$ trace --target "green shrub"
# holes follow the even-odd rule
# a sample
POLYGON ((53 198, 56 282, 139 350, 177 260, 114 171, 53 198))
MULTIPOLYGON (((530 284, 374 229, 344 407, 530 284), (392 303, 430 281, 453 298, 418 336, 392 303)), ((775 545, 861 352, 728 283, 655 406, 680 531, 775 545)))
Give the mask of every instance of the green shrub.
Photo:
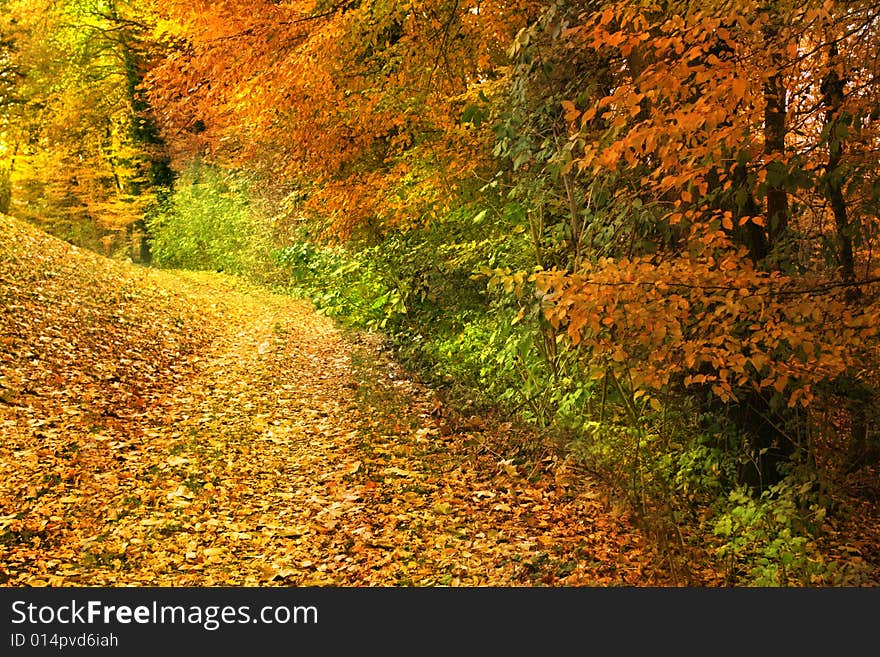
POLYGON ((714 524, 714 532, 722 541, 716 551, 727 570, 729 583, 759 586, 806 586, 816 583, 828 583, 832 573, 823 562, 809 537, 812 532, 803 524, 808 521, 820 524, 825 514, 825 508, 814 501, 806 509, 802 509, 803 497, 808 492, 809 483, 799 483, 793 479, 787 479, 756 496, 746 489, 737 488, 729 493, 727 508, 717 518, 714 524))
POLYGON ((260 214, 250 203, 246 182, 232 175, 203 165, 194 164, 181 175, 174 190, 149 213, 146 220, 151 238, 151 250, 156 263, 161 266, 200 270, 218 270, 264 281, 269 276, 272 250, 272 228, 270 220, 260 214))

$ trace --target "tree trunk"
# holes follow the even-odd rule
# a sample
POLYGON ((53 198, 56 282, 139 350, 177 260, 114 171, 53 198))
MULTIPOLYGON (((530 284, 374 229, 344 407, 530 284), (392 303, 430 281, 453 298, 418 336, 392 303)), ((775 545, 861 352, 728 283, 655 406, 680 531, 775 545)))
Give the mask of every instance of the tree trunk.
POLYGON ((789 220, 789 210, 788 195, 783 182, 779 180, 784 174, 784 164, 786 125, 786 89, 781 75, 777 73, 771 76, 764 85, 765 110, 764 115, 764 154, 778 159, 771 163, 768 168, 777 175, 772 175, 768 184, 766 209, 768 236, 771 247, 777 244, 782 235, 787 231, 789 220))
POLYGON ((741 200, 735 203, 735 215, 737 219, 734 223, 734 239, 747 247, 751 259, 756 264, 763 260, 768 255, 769 249, 766 233, 762 227, 751 221, 746 222, 742 227, 739 223, 739 218, 746 216, 752 217, 759 214, 759 209, 751 190, 748 185, 746 166, 737 164, 733 174, 733 187, 734 197, 743 196, 741 200))
MULTIPOLYGON (((825 128, 828 144, 828 161, 823 178, 824 191, 832 210, 835 222, 838 257, 842 280, 851 284, 855 279, 855 269, 852 226, 849 219, 848 210, 843 193, 843 172, 840 165, 844 154, 844 144, 841 132, 845 119, 842 113, 845 83, 834 67, 838 53, 836 44, 832 44, 829 55, 829 70, 822 82, 821 89, 825 106, 825 128)), ((858 296, 857 288, 851 288, 850 296, 858 296)))

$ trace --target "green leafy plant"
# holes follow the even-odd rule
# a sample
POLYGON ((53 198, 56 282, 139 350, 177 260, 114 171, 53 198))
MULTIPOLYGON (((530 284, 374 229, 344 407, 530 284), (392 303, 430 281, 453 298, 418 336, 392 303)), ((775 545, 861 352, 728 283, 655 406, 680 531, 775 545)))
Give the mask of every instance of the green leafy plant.
POLYGON ((154 258, 159 266, 203 270, 214 270, 264 279, 268 276, 273 242, 271 222, 250 203, 246 180, 200 164, 193 164, 181 175, 174 190, 148 214, 146 222, 151 236, 151 247, 154 258))

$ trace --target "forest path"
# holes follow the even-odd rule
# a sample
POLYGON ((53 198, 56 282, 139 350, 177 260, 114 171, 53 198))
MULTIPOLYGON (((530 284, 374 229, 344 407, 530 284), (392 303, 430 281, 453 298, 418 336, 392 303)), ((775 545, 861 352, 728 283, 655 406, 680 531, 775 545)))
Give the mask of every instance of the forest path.
POLYGON ((493 426, 479 418, 452 424, 430 391, 408 380, 367 336, 348 336, 305 302, 249 286, 221 274, 148 271, 82 252, 0 216, 0 437, 0 583, 9 586, 52 585, 268 586, 272 585, 403 586, 654 585, 672 583, 657 565, 656 552, 619 508, 605 501, 593 484, 548 452, 531 459, 515 459, 517 432, 508 424, 493 426))

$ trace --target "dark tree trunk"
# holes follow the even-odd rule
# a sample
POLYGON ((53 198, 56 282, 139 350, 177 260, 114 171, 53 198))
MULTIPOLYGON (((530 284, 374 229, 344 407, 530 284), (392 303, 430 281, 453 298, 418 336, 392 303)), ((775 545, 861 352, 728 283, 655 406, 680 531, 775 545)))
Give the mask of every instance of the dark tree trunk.
POLYGON ((746 222, 743 226, 739 226, 739 219, 746 216, 751 217, 759 214, 759 207, 748 185, 746 167, 742 165, 737 165, 733 174, 733 188, 735 197, 739 197, 736 204, 734 215, 737 219, 734 230, 734 236, 737 242, 745 245, 753 262, 758 263, 768 256, 769 249, 767 237, 762 227, 751 221, 746 222))
MULTIPOLYGON (((844 144, 840 129, 845 120, 842 111, 844 96, 845 82, 834 68, 834 61, 838 54, 836 45, 832 45, 829 55, 830 61, 830 68, 823 81, 821 89, 825 106, 825 130, 828 142, 828 161, 823 179, 824 190, 834 215, 838 253, 838 260, 843 281, 850 283, 855 281, 855 267, 853 241, 853 232, 843 191, 843 181, 844 175, 841 166, 844 153, 844 144)), ((857 296, 856 288, 851 288, 851 296, 857 296)))
MULTIPOLYGON (((764 85, 765 112, 764 117, 764 151, 766 155, 782 159, 785 153, 787 93, 781 74, 773 74, 764 85)), ((777 244, 782 235, 787 231, 789 220, 789 211, 788 194, 784 184, 780 179, 784 176, 784 162, 777 160, 768 166, 771 179, 768 184, 766 209, 768 237, 771 247, 777 244)))

